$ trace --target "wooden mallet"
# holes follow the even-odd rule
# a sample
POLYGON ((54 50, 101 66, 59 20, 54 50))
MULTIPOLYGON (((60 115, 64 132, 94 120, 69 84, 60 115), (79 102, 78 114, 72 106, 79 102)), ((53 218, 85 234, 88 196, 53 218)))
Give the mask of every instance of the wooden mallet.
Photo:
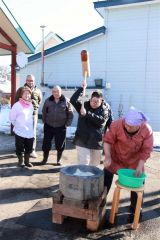
MULTIPOLYGON (((87 77, 91 76, 90 75, 90 70, 89 59, 89 55, 87 51, 86 50, 82 50, 81 53, 82 69, 82 73, 84 78, 84 82, 86 85, 87 81, 87 77)), ((84 87, 83 92, 82 105, 84 108, 85 93, 85 89, 84 87)))

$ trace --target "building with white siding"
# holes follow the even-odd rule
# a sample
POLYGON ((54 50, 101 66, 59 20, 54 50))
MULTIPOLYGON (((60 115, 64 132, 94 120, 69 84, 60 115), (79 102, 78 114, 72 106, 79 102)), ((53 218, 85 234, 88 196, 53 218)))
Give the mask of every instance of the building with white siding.
MULTIPOLYGON (((26 75, 30 73, 35 74, 36 82, 37 86, 41 88, 44 96, 43 101, 51 94, 51 90, 54 85, 60 85, 65 92, 65 96, 70 97, 74 92, 76 88, 80 86, 83 79, 82 72, 82 67, 81 58, 80 54, 83 49, 87 49, 89 53, 90 60, 91 76, 87 79, 88 85, 88 95, 93 89, 97 88, 95 84, 95 80, 99 79, 103 79, 103 86, 105 83, 105 51, 104 51, 106 43, 105 42, 105 26, 99 28, 70 40, 48 49, 44 53, 45 57, 44 72, 44 80, 45 86, 41 87, 41 69, 42 65, 41 60, 41 53, 34 54, 28 58, 28 63, 26 67, 17 72, 18 79, 17 85, 22 85, 25 83, 26 75)), ((102 86, 99 87, 102 88, 102 86)))
POLYGON ((102 1, 94 3, 94 6, 97 10, 104 18, 105 26, 107 30, 105 35, 106 49, 106 56, 105 60, 106 70, 106 81, 110 81, 111 87, 109 94, 109 98, 112 104, 112 107, 116 117, 126 112, 129 106, 133 105, 147 114, 150 119, 150 123, 155 131, 160 131, 160 116, 159 112, 160 100, 160 1, 152 0, 154 1, 142 0, 119 0, 115 1, 102 1))
MULTIPOLYGON (((66 94, 72 94, 69 90, 79 86, 83 78, 82 73, 80 57, 80 52, 84 49, 89 51, 90 58, 91 76, 88 80, 88 85, 90 89, 95 88, 95 79, 103 79, 103 87, 104 93, 111 105, 114 113, 115 118, 121 117, 126 111, 132 105, 145 112, 150 119, 150 123, 155 131, 160 131, 160 116, 159 112, 160 100, 160 0, 109 0, 107 1, 99 1, 94 3, 94 7, 104 19, 105 26, 60 44, 54 47, 45 50, 45 81, 46 87, 41 88, 45 99, 50 94, 52 86, 57 84, 67 89, 66 94)), ((34 74, 37 80, 38 85, 40 86, 41 72, 41 54, 39 53, 29 57, 29 62, 27 66, 19 72, 22 85, 25 80, 26 75, 30 73, 34 74)))

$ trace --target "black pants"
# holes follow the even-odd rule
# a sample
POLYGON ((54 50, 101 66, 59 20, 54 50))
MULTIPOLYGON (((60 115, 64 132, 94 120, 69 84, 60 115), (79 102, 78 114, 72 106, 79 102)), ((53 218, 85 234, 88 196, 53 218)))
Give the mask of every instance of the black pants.
MULTIPOLYGON (((113 174, 106 169, 104 169, 104 184, 107 188, 107 193, 108 193, 112 184, 114 174, 113 174)), ((131 191, 130 202, 131 200, 131 205, 130 205, 132 209, 135 209, 136 207, 137 200, 137 196, 136 192, 131 191)))
POLYGON ((26 138, 19 136, 15 134, 15 139, 16 153, 17 155, 21 155, 24 151, 25 154, 30 154, 32 152, 33 142, 34 138, 26 138))
POLYGON ((62 152, 64 150, 65 146, 66 132, 66 128, 65 126, 59 127, 54 128, 46 124, 44 126, 44 135, 42 149, 45 152, 50 151, 52 146, 52 141, 54 137, 55 139, 55 147, 57 151, 61 151, 62 152))

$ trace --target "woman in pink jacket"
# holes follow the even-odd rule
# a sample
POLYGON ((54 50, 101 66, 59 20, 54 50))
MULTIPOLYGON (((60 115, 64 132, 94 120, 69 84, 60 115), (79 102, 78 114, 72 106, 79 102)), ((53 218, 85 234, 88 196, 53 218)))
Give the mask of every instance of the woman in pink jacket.
MULTIPOLYGON (((122 119, 117 120, 112 123, 108 132, 104 136, 103 141, 104 139, 104 150, 105 154, 104 167, 104 176, 105 178, 104 183, 107 188, 109 193, 112 182, 114 174, 116 174, 118 169, 123 168, 136 169, 136 175, 139 176, 144 170, 144 165, 147 159, 149 158, 152 151, 153 143, 153 133, 151 127, 147 123, 147 119, 145 115, 141 112, 137 110, 133 107, 131 107, 127 115, 122 119)), ((137 195, 135 192, 131 192, 131 204, 130 209, 132 213, 134 213, 137 200, 137 195)))
POLYGON ((33 122, 33 108, 31 100, 31 90, 27 87, 23 87, 21 90, 19 101, 15 103, 12 107, 10 114, 10 120, 13 126, 13 130, 15 134, 15 138, 16 154, 18 158, 18 166, 23 168, 24 164, 28 167, 32 167, 32 164, 29 162, 30 158, 30 154, 32 151, 34 137, 33 122), (24 160, 23 157, 23 152, 24 154, 24 160))

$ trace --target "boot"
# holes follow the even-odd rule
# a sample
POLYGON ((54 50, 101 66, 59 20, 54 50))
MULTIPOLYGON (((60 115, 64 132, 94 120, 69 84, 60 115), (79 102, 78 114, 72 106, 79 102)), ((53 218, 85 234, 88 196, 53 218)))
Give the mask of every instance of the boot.
POLYGON ((30 155, 31 158, 37 158, 37 153, 34 151, 32 151, 32 153, 30 155))
POLYGON ((17 155, 18 159, 18 163, 17 166, 20 167, 24 167, 23 158, 23 156, 21 155, 17 155))
POLYGON ((57 165, 61 165, 61 161, 62 153, 64 151, 57 151, 57 165))
POLYGON ((43 160, 38 164, 41 165, 45 165, 47 162, 49 154, 49 151, 44 151, 43 154, 43 160))
POLYGON ((24 162, 25 166, 29 167, 33 167, 34 166, 30 163, 29 162, 30 158, 30 154, 25 154, 24 157, 24 162))

